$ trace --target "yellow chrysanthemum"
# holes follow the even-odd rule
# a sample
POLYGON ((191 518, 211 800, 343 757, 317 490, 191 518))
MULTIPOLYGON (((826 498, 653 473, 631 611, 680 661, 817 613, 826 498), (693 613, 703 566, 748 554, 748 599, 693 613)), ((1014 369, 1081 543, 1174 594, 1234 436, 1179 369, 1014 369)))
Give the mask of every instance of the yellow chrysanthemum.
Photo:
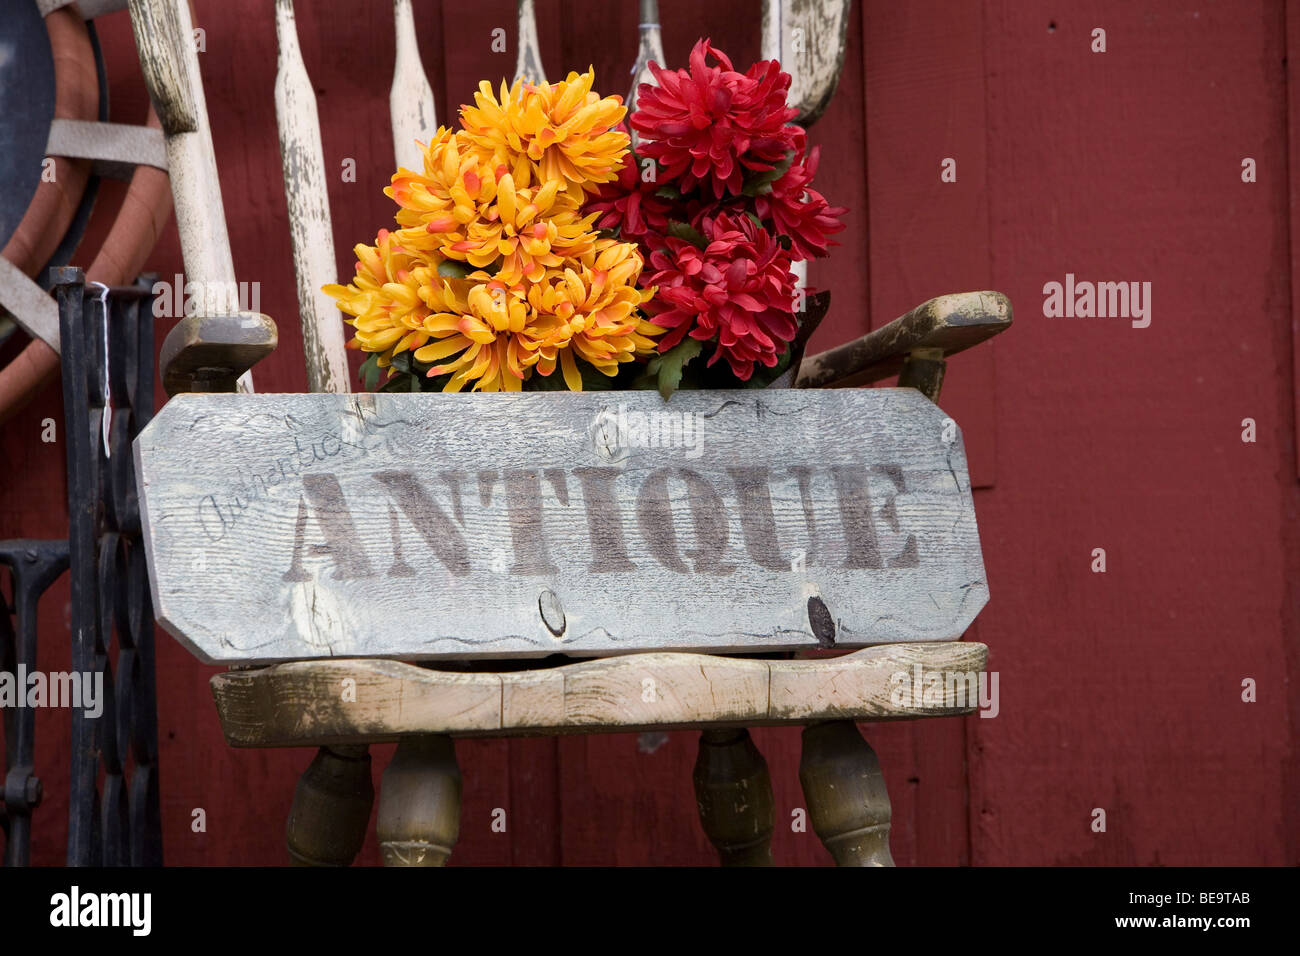
POLYGON ((429 338, 422 330, 424 319, 430 310, 419 295, 428 271, 419 260, 398 244, 387 230, 381 230, 374 246, 359 244, 353 249, 358 259, 354 281, 348 286, 333 284, 323 286, 323 291, 335 298, 341 310, 354 317, 351 321, 357 331, 349 347, 380 353, 379 366, 388 367, 394 353, 423 345, 429 338))
MULTIPOLYGON (((416 350, 413 355, 419 362, 443 362, 427 371, 429 377, 452 373, 443 391, 459 391, 471 382, 475 391, 519 391, 528 369, 536 360, 523 352, 520 335, 528 322, 527 304, 518 291, 512 292, 495 280, 472 285, 464 296, 457 295, 450 282, 445 282, 441 294, 443 311, 429 314, 424 326, 436 337, 435 341, 416 350)), ((425 295, 432 299, 435 293, 427 289, 425 295)))
POLYGON ((575 360, 575 354, 609 377, 617 374, 619 364, 649 355, 657 346, 653 338, 666 330, 643 319, 637 310, 651 295, 635 287, 644 263, 634 244, 603 240, 576 265, 550 274, 545 281, 531 285, 527 298, 537 318, 526 330, 529 351, 537 351, 537 373, 548 376, 555 368, 557 355, 569 390, 581 391, 581 375, 575 360))
POLYGON ((601 98, 591 91, 591 72, 544 88, 521 84, 502 90, 499 104, 485 83, 473 107, 462 108, 462 132, 439 128, 425 151, 423 173, 400 168, 385 191, 398 205, 398 231, 381 231, 374 246, 358 245, 356 276, 351 284, 324 286, 357 330, 348 346, 376 354, 379 367, 390 368, 395 355, 408 351, 429 377, 448 376, 443 390, 518 390, 533 373, 548 377, 559 366, 569 389, 582 390, 579 357, 609 377, 616 375, 620 364, 650 355, 664 329, 643 319, 638 308, 653 294, 636 288, 644 263, 634 244, 599 238, 593 229, 597 214, 583 215, 584 190, 615 178, 628 145, 626 135, 611 129, 625 113, 618 97, 601 98))
POLYGON ((655 348, 654 338, 665 330, 641 318, 638 308, 649 295, 635 288, 643 263, 634 245, 602 239, 592 251, 564 270, 549 270, 541 281, 507 285, 498 278, 473 284, 462 297, 451 281, 445 281, 440 291, 426 286, 419 293, 431 309, 422 326, 435 340, 413 351, 417 362, 439 362, 428 370, 429 377, 452 374, 443 390, 457 392, 471 383, 474 391, 519 390, 532 369, 546 377, 560 364, 567 388, 579 392, 583 386, 575 358, 580 357, 608 376, 616 375, 619 364, 649 355, 655 348))
MULTIPOLYGON (((496 197, 498 177, 490 166, 482 163, 478 154, 473 148, 459 142, 456 134, 441 127, 426 150, 424 174, 400 168, 384 192, 401 207, 396 217, 399 225, 410 227, 419 226, 438 239, 436 245, 450 244, 464 238, 464 229, 483 215, 496 197)), ((401 240, 413 248, 424 250, 434 247, 407 228, 401 240)))
POLYGON ((615 180, 630 141, 627 134, 615 128, 627 113, 620 96, 601 97, 591 89, 595 70, 582 74, 570 73, 564 81, 540 87, 518 79, 511 88, 501 84, 499 101, 488 82, 482 82, 474 98, 476 106, 462 106, 461 119, 464 139, 475 146, 483 156, 514 171, 519 158, 526 157, 533 165, 535 178, 540 181, 561 180, 569 193, 580 202, 585 192, 594 192, 599 184, 615 180))
POLYGON ((597 214, 582 217, 577 203, 559 191, 560 183, 554 180, 538 188, 515 189, 512 175, 507 173, 496 183, 494 201, 481 204, 479 216, 461 225, 447 211, 422 212, 410 207, 400 210, 397 219, 405 227, 397 232, 398 240, 406 247, 483 268, 499 261, 498 277, 509 286, 525 278, 538 282, 547 270, 592 250, 597 236, 591 231, 597 214))

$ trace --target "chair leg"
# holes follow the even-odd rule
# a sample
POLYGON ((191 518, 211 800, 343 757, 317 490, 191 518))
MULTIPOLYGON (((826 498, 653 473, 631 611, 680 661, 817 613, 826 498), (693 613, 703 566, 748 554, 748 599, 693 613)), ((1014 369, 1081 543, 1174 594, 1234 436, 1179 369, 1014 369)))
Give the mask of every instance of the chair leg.
POLYGON ((774 802, 767 764, 745 728, 702 731, 693 777, 699 813, 703 829, 718 852, 722 866, 772 866, 771 842, 774 826, 774 802))
POLYGON ((401 738, 392 761, 382 774, 377 827, 384 866, 442 866, 447 862, 459 834, 462 782, 452 739, 445 735, 420 735, 401 738))
POLYGON ((803 730, 799 775, 814 830, 838 866, 894 866, 889 844, 891 808, 886 786, 877 757, 851 720, 843 720, 810 725, 803 730))
POLYGON ((370 757, 365 746, 320 747, 315 757, 299 779, 286 827, 286 841, 292 863, 304 866, 348 866, 353 862, 365 839, 374 796, 370 757))

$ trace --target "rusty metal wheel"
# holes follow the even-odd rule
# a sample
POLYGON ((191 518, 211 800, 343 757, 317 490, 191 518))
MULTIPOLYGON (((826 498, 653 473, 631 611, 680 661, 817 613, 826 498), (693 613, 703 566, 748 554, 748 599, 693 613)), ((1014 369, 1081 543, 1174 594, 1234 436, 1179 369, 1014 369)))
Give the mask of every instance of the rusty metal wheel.
POLYGON ((125 6, 123 2, 86 0, 76 7, 59 0, 25 0, 6 12, 0 35, 8 42, 0 43, 0 181, 0 317, 0 340, 25 333, 32 339, 0 372, 0 423, 32 396, 58 368, 57 321, 51 326, 43 317, 56 314, 47 292, 49 267, 90 260, 86 278, 112 286, 128 282, 139 272, 170 215, 171 199, 159 125, 151 107, 143 127, 108 123, 107 83, 92 23, 85 18, 125 6), (94 253, 79 246, 96 197, 99 176, 127 178, 129 189, 103 243, 94 253))

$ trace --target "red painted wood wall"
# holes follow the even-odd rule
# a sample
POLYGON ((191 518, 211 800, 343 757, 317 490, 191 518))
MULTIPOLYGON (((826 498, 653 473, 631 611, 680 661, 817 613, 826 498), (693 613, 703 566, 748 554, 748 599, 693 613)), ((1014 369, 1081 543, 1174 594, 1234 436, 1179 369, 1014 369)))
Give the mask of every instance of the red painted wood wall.
MULTIPOLYGON (((820 188, 852 211, 834 258, 812 269, 813 284, 833 290, 834 309, 814 348, 853 337, 940 293, 992 287, 1010 295, 1017 313, 1011 332, 952 363, 943 404, 967 432, 992 600, 968 636, 989 644, 1001 694, 998 716, 864 727, 882 760, 894 805, 893 853, 900 864, 1298 864, 1296 729, 1300 708, 1287 683, 1300 655, 1300 496, 1296 452, 1296 345, 1300 340, 1300 2, 920 0, 903 4, 871 0, 855 5, 840 90, 811 137, 824 148, 820 188), (1043 283, 1078 279, 1152 282, 1152 324, 1142 330, 1121 319, 1043 317, 1043 283), (957 182, 940 182, 943 159, 956 159, 957 182), (1242 159, 1255 159, 1257 182, 1242 182, 1242 159), (1242 702, 1244 679, 1257 682, 1257 703, 1242 702), (1106 833, 1092 831, 1094 808, 1107 811, 1106 833), (1106 573, 1092 572, 1095 548, 1106 550, 1106 573), (1242 442, 1244 418, 1256 422, 1257 441, 1242 442), (1105 30, 1106 52, 1092 52, 1094 28, 1105 30)), ((465 788, 462 834, 452 863, 699 864, 715 859, 696 822, 690 779, 696 734, 675 732, 656 748, 634 735, 460 742, 465 788), (491 831, 493 809, 507 810, 507 833, 491 831)), ((207 48, 201 58, 238 278, 261 283, 261 309, 280 321, 282 348, 255 371, 260 392, 305 389, 273 107, 275 30, 265 1, 196 2, 207 48)), ((213 672, 159 634, 160 739, 166 860, 178 864, 279 863, 292 788, 311 751, 235 751, 224 745, 206 682, 213 672), (191 830, 194 809, 206 810, 206 833, 191 830)), ((298 23, 306 63, 317 89, 327 167, 356 159, 357 182, 330 176, 340 275, 350 275, 350 247, 390 220, 391 145, 387 101, 394 52, 389 4, 361 0, 299 0, 298 23)), ((480 79, 513 73, 513 1, 414 2, 421 49, 444 123, 480 79), (506 28, 509 52, 491 52, 492 28, 506 28)), ((0 537, 65 534, 64 446, 39 441, 43 418, 63 419, 57 384, 0 430, 0 537)), ((540 0, 539 31, 549 73, 594 65, 602 92, 624 92, 637 38, 635 1, 540 0)), ((759 53, 758 0, 661 0, 667 60, 681 66, 695 37, 709 35, 743 63, 759 53)), ((798 729, 756 731, 773 773, 780 863, 828 864, 816 837, 788 825, 802 798, 797 781, 798 729)), ((37 721, 48 800, 36 815, 34 859, 60 862, 66 830, 67 713, 48 710, 37 721)), ((116 120, 139 121, 146 103, 125 13, 101 19, 116 120)), ((42 668, 67 667, 66 580, 43 605, 42 668)), ((183 269, 173 228, 148 265, 166 277, 183 269)), ((392 748, 374 748, 376 784, 392 748)), ((360 862, 377 863, 373 831, 360 862)))

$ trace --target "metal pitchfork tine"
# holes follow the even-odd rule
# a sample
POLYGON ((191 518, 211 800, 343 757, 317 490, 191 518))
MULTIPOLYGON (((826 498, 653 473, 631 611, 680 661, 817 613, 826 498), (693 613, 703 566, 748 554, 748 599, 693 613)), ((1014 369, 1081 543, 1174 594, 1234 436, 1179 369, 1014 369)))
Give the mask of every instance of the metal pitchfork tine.
MULTIPOLYGON (((658 0, 640 0, 640 13, 638 25, 639 40, 638 53, 630 72, 633 78, 631 88, 625 102, 629 115, 635 110, 637 89, 641 83, 654 84, 654 78, 648 67, 649 63, 653 62, 663 67, 665 63, 659 19, 658 0)), ((632 133, 634 149, 636 144, 636 134, 632 133)))

